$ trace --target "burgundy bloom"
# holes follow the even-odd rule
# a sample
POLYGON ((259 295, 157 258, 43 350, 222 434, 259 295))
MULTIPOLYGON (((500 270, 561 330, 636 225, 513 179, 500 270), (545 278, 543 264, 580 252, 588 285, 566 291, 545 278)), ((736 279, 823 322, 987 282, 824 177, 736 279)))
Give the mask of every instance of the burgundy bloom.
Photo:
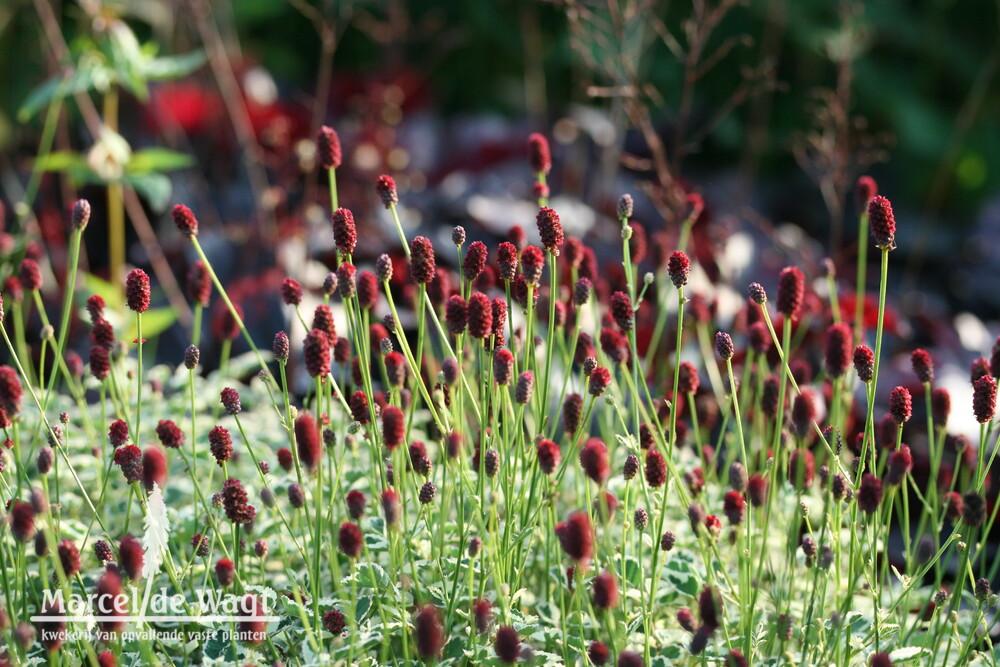
POLYGON ((981 424, 989 423, 993 418, 995 413, 997 392, 997 386, 992 377, 985 375, 974 382, 973 390, 973 410, 977 420, 981 424))
POLYGON ((235 579, 235 568, 234 564, 231 560, 224 558, 220 558, 215 565, 215 574, 219 585, 225 588, 231 585, 235 579))
POLYGON ((192 264, 187 273, 186 280, 186 293, 189 299, 198 305, 204 307, 208 306, 210 299, 212 286, 210 276, 205 265, 201 260, 197 260, 192 264))
POLYGON ((262 618, 266 613, 263 602, 255 593, 247 593, 241 599, 239 605, 239 615, 243 617, 237 623, 236 637, 239 642, 251 646, 257 646, 263 643, 267 637, 267 622, 262 618))
MULTIPOLYGON (((93 346, 91 350, 89 358, 90 367, 92 375, 100 381, 106 379, 110 372, 110 360, 107 349, 99 346, 93 346)), ((2 395, 2 390, 0 390, 0 395, 2 395)), ((0 382, 1 387, 3 382, 0 382)))
POLYGON ((86 305, 92 324, 97 320, 103 318, 106 306, 105 301, 101 296, 94 294, 87 299, 86 305))
POLYGON ((965 493, 962 497, 962 520, 964 524, 974 527, 979 526, 983 524, 986 516, 987 506, 984 497, 974 491, 970 490, 965 493))
POLYGON ((330 345, 328 335, 319 329, 312 329, 303 342, 304 358, 307 371, 311 377, 324 377, 330 373, 330 345))
POLYGON ((456 294, 448 298, 445 305, 445 318, 448 330, 453 335, 457 336, 464 333, 468 322, 469 313, 467 303, 461 296, 456 294))
POLYGON ((560 254, 560 246, 562 246, 565 240, 563 228, 558 214, 553 209, 543 206, 540 209, 536 217, 536 223, 543 247, 552 255, 557 256, 560 254))
POLYGON ((684 252, 680 251, 674 251, 667 260, 667 268, 668 274, 674 286, 679 289, 687 284, 690 271, 690 260, 684 252))
POLYGON ((595 397, 599 397, 604 394, 611 381, 611 375, 607 368, 598 365, 591 373, 589 377, 588 388, 589 393, 595 397))
POLYGON ((0 367, 0 407, 10 416, 16 415, 20 412, 23 393, 23 389, 16 370, 9 366, 5 365, 0 367))
POLYGON ((528 139, 529 162, 533 171, 537 173, 545 174, 549 173, 551 166, 551 155, 548 141, 541 133, 532 133, 528 139))
POLYGON ((12 533, 17 540, 23 543, 31 541, 34 537, 36 532, 35 525, 35 512, 30 503, 20 501, 16 501, 11 505, 10 512, 9 521, 12 533))
POLYGON ((42 277, 40 269, 36 261, 29 258, 22 259, 19 269, 19 279, 24 289, 31 291, 40 290, 42 286, 42 277))
POLYGON ((127 445, 117 449, 114 454, 114 463, 120 466, 127 483, 137 482, 142 478, 143 474, 141 458, 143 453, 134 445, 127 445))
POLYGON ((220 466, 231 459, 233 451, 232 439, 228 430, 221 426, 215 426, 210 432, 208 437, 212 454, 220 466))
POLYGON ((411 265, 411 276, 414 282, 421 284, 427 284, 434 278, 436 271, 435 256, 433 247, 430 240, 423 236, 417 236, 412 240, 410 245, 411 265))
POLYGON ((848 324, 842 323, 831 325, 827 330, 825 342, 825 366, 828 374, 832 377, 840 377, 846 372, 851 360, 851 347, 852 341, 851 330, 848 324))
POLYGON ((626 459, 623 465, 623 478, 627 481, 633 479, 638 474, 639 468, 639 462, 638 457, 634 454, 629 454, 626 459))
POLYGON ((281 295, 283 300, 286 305, 299 305, 303 297, 303 289, 300 283, 294 279, 289 277, 284 279, 281 288, 281 295))
POLYGON ((225 387, 220 394, 220 400, 227 413, 231 416, 237 415, 242 411, 242 407, 238 391, 229 387, 225 387))
POLYGON ((505 281, 511 281, 515 279, 517 266, 519 261, 517 248, 512 243, 506 242, 501 242, 498 247, 497 262, 500 278, 505 281))
POLYGON ((579 426, 582 411, 583 399, 578 393, 570 393, 565 397, 562 412, 562 418, 564 431, 568 434, 575 434, 579 426))
POLYGON ((894 663, 892 662, 889 654, 884 652, 872 653, 869 663, 870 667, 892 667, 894 663))
POLYGON ((897 450, 891 452, 888 458, 888 465, 885 478, 885 482, 891 486, 895 486, 901 483, 907 474, 911 472, 913 465, 913 460, 910 448, 904 444, 897 450))
POLYGON ((954 522, 963 516, 964 508, 963 497, 957 492, 952 491, 944 494, 944 503, 946 507, 946 515, 948 519, 954 522))
POLYGON ((868 514, 872 514, 878 509, 882 499, 882 480, 870 473, 864 473, 857 496, 858 507, 864 512, 868 514))
POLYGON ((718 604, 714 590, 710 586, 705 586, 700 593, 698 602, 699 614, 703 626, 708 628, 710 632, 719 627, 718 612, 717 610, 718 604))
POLYGON ((813 453, 806 449, 796 449, 791 454, 789 461, 789 467, 788 474, 789 480, 797 490, 802 490, 809 488, 813 483, 815 471, 815 461, 813 453))
POLYGON ((435 485, 432 482, 428 481, 421 487, 418 497, 422 504, 429 504, 435 496, 437 490, 435 485))
POLYGON ((912 398, 909 391, 905 388, 901 386, 897 386, 890 394, 889 403, 889 413, 896 424, 901 427, 912 417, 912 398))
POLYGON ((655 488, 661 486, 665 483, 667 474, 667 468, 666 463, 662 455, 655 449, 651 449, 646 452, 645 471, 646 482, 651 486, 655 488))
POLYGON ((160 442, 164 447, 177 449, 182 446, 184 439, 183 433, 176 423, 170 420, 160 420, 155 430, 160 442))
POLYGON ((810 389, 805 387, 800 394, 795 397, 792 406, 792 422, 798 437, 805 438, 808 434, 816 418, 815 393, 810 389))
POLYGON ((330 609, 323 614, 323 624, 327 631, 334 635, 341 635, 346 627, 346 619, 343 613, 337 609, 330 609))
POLYGON ((119 563, 120 571, 125 573, 128 578, 134 581, 139 579, 142 575, 142 571, 144 559, 144 550, 140 542, 130 535, 126 535, 120 540, 119 547, 119 563))
POLYGON ((616 608, 618 601, 617 583, 613 575, 610 571, 606 570, 595 577, 592 584, 593 603, 596 609, 601 610, 606 610, 616 608))
POLYGON ((474 282, 480 275, 485 267, 488 253, 486 245, 479 241, 475 241, 469 245, 463 260, 463 273, 466 279, 470 282, 474 282))
POLYGON ((317 133, 316 145, 317 155, 321 167, 328 170, 335 169, 341 165, 342 161, 342 151, 341 146, 337 132, 333 128, 323 125, 317 133))
POLYGON ((555 527, 555 533, 563 549, 569 557, 578 562, 588 560, 593 556, 593 531, 587 512, 578 511, 569 515, 566 522, 560 522, 555 527))
POLYGON ((534 375, 532 371, 525 370, 521 372, 518 377, 515 387, 515 402, 522 405, 527 404, 531 399, 533 393, 534 383, 534 375))
POLYGON ((761 507, 765 503, 768 490, 768 482, 766 478, 759 474, 755 474, 749 476, 747 488, 747 496, 751 503, 755 507, 761 507))
POLYGON ((210 546, 208 538, 200 533, 198 533, 191 539, 191 545, 197 556, 203 558, 207 557, 210 552, 210 546))
POLYGON ((357 390, 351 396, 349 400, 349 406, 354 420, 362 424, 368 424, 370 421, 369 404, 367 396, 362 390, 357 390))
POLYGON ((165 455, 162 449, 156 445, 150 445, 144 450, 142 460, 142 473, 144 485, 147 491, 152 491, 154 484, 163 487, 167 478, 167 463, 165 455))
POLYGON ((867 383, 871 382, 874 376, 874 354, 870 348, 863 344, 857 346, 854 351, 853 360, 854 366, 858 376, 861 381, 867 383))
POLYGON ((866 211, 870 200, 877 195, 878 191, 877 182, 870 176, 865 175, 858 178, 856 183, 854 192, 855 196, 855 202, 859 210, 866 211))
POLYGON ((513 366, 514 360, 513 355, 507 348, 500 348, 494 353, 493 366, 494 378, 498 385, 503 386, 509 384, 513 370, 513 366))
POLYGON ((200 360, 200 351, 198 347, 192 344, 188 346, 185 350, 183 361, 185 368, 191 371, 196 368, 200 360))
POLYGON ((148 275, 141 269, 135 269, 128 274, 126 281, 126 301, 129 309, 137 313, 142 313, 149 309, 150 301, 150 283, 148 275))
POLYGON ((802 304, 804 296, 804 277, 800 269, 791 265, 782 270, 779 277, 777 304, 777 311, 790 318, 795 318, 802 304))
POLYGON ((679 609, 676 615, 677 621, 681 628, 688 632, 694 632, 696 628, 694 616, 692 612, 689 608, 685 607, 680 609, 679 609))
POLYGON ((869 223, 875 242, 876 247, 891 250, 895 249, 894 235, 896 227, 892 207, 888 199, 877 194, 868 201, 868 213, 869 223))
POLYGON ((946 388, 935 388, 932 393, 932 413, 934 422, 937 426, 944 427, 947 423, 951 408, 950 394, 946 388))
POLYGON ((732 358, 735 352, 734 344, 729 334, 720 331, 715 334, 715 351, 722 360, 728 360, 732 358))
POLYGON ((394 180, 391 176, 382 174, 376 181, 375 188, 380 200, 387 210, 398 203, 398 197, 397 188, 394 180))
POLYGON ((488 297, 480 292, 473 292, 470 297, 466 306, 468 329, 471 337, 479 339, 487 338, 491 334, 493 325, 493 306, 488 297))
POLYGON ((173 207, 172 216, 174 223, 181 234, 189 238, 193 237, 198 235, 198 222, 194 214, 188 206, 182 204, 178 204, 173 207))
POLYGON ((738 525, 743 522, 745 515, 745 510, 746 504, 743 495, 737 491, 729 491, 725 494, 723 505, 725 515, 732 525, 738 525))
POLYGON ((303 412, 296 419, 294 423, 295 437, 299 460, 302 464, 312 472, 318 465, 322 455, 319 430, 315 418, 308 412, 303 412))
POLYGON ((390 528, 394 528, 398 525, 400 516, 400 499, 398 494, 393 488, 387 488, 381 495, 380 499, 385 519, 386 526, 390 528))
POLYGON ((931 356, 925 349, 915 349, 911 355, 911 362, 913 370, 919 381, 923 384, 927 384, 933 381, 934 375, 933 361, 931 356))
POLYGON ((338 208, 333 212, 331 220, 335 246, 342 255, 349 255, 353 253, 357 244, 357 235, 355 221, 352 212, 346 208, 338 208))
POLYGON ((495 653, 501 662, 513 664, 517 661, 521 653, 520 637, 516 629, 511 626, 501 626, 497 631, 494 646, 495 653))
POLYGON ((623 331, 628 331, 632 330, 634 317, 633 307, 628 295, 620 291, 616 291, 611 295, 610 304, 610 310, 613 318, 619 328, 623 331))
POLYGON ((248 524, 255 518, 256 512, 255 507, 248 504, 248 496, 240 480, 230 478, 223 483, 223 506, 230 521, 236 524, 248 524))
POLYGON ((361 531, 357 524, 348 521, 341 524, 338 536, 339 550, 349 558, 359 558, 362 548, 362 536, 361 531))
POLYGON ((366 499, 363 493, 358 490, 350 490, 346 496, 346 503, 348 508, 349 514, 353 520, 358 521, 364 514, 366 503, 366 499))
MULTIPOLYGON (((125 622, 121 620, 114 620, 114 617, 128 616, 128 604, 124 597, 121 576, 116 572, 106 571, 98 581, 95 588, 96 595, 93 602, 95 614, 105 618, 99 622, 102 633, 110 634, 120 632, 125 626, 125 622)), ((116 664, 113 653, 105 652, 111 656, 111 662, 98 661, 101 666, 116 664)))
POLYGON ((678 392, 682 394, 693 394, 697 392, 700 384, 697 368, 690 362, 685 361, 680 364, 678 380, 678 392))
POLYGON ((607 479, 610 474, 608 452, 606 444, 599 438, 594 437, 589 439, 582 449, 579 455, 580 464, 585 474, 598 485, 602 485, 607 479))
POLYGON ((113 327, 110 322, 102 317, 100 317, 93 322, 90 339, 93 344, 104 348, 109 351, 113 349, 116 341, 113 327))
POLYGON ((127 443, 129 438, 129 431, 127 423, 123 420, 119 419, 110 424, 108 435, 110 444, 115 448, 121 447, 127 443))
POLYGON ((41 635, 40 642, 50 653, 57 651, 64 643, 66 623, 62 618, 64 614, 62 603, 57 600, 54 602, 44 601, 39 615, 47 618, 53 616, 53 620, 38 621, 37 625, 41 635))
POLYGON ((527 284, 537 289, 539 284, 544 267, 544 256, 541 250, 534 246, 529 245, 522 251, 520 260, 524 278, 527 284))
POLYGON ((403 443, 405 434, 405 418, 401 409, 396 406, 387 406, 382 412, 383 439, 386 447, 391 451, 403 443))
POLYGON ((355 266, 349 262, 345 261, 338 266, 336 273, 338 277, 338 290, 341 297, 345 301, 354 297, 357 290, 356 276, 357 272, 355 266))
POLYGON ((561 460, 561 451, 557 443, 550 440, 541 440, 537 446, 537 454, 539 466, 544 474, 551 475, 559 464, 561 460))

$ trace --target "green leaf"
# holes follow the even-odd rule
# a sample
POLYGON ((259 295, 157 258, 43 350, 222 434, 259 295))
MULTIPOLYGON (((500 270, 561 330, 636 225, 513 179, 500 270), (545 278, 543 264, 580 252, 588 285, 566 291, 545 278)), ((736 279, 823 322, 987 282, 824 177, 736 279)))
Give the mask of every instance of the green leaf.
POLYGON ((68 96, 91 89, 95 83, 95 75, 100 65, 93 64, 89 67, 76 69, 68 76, 58 75, 49 79, 33 90, 25 100, 17 113, 18 120, 23 123, 29 120, 54 99, 68 96))
MULTIPOLYGON (((142 333, 144 339, 150 340, 167 330, 176 320, 176 314, 172 307, 167 307, 152 309, 148 310, 142 314, 142 333)), ((129 327, 126 332, 126 336, 125 340, 129 342, 137 338, 137 331, 134 318, 131 318, 129 327)))
POLYGON ((127 88, 138 98, 144 102, 148 98, 148 89, 144 74, 144 65, 145 57, 133 32, 124 21, 116 20, 110 22, 108 31, 111 59, 118 76, 118 82, 127 88))
POLYGON ((83 156, 72 151, 55 151, 39 157, 34 164, 35 168, 45 172, 67 172, 80 169, 87 169, 86 159, 83 156))
POLYGON ((931 655, 928 648, 916 646, 912 646, 892 650, 889 657, 892 664, 897 664, 918 659, 931 655))
POLYGON ((170 171, 187 167, 194 163, 193 158, 186 154, 167 149, 154 147, 140 150, 134 153, 125 168, 127 173, 131 175, 141 175, 152 172, 170 171))
POLYGON ((165 211, 169 204, 172 192, 172 185, 170 180, 166 175, 155 173, 148 173, 125 176, 122 180, 139 194, 148 200, 150 207, 157 212, 165 211))
POLYGON ((206 61, 205 53, 199 50, 180 55, 159 57, 147 60, 143 67, 143 73, 147 81, 157 81, 181 78, 199 69, 206 61))

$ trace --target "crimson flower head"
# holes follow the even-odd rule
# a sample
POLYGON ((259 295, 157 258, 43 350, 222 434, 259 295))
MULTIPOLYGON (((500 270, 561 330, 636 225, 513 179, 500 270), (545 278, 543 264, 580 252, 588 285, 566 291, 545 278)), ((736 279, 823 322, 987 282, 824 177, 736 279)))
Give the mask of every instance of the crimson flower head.
POLYGON ((120 569, 130 580, 138 580, 142 575, 142 568, 144 560, 144 550, 140 542, 131 535, 126 535, 119 541, 119 563, 120 569))
POLYGON ((93 376, 100 381, 106 380, 110 372, 110 359, 107 350, 100 346, 93 346, 89 356, 90 369, 93 376))
POLYGON ((540 209, 536 217, 536 222, 542 244, 551 255, 558 256, 565 239, 563 228, 559 216, 556 211, 543 205, 540 209))
POLYGON ((612 609, 617 606, 618 598, 617 584, 614 576, 610 571, 606 570, 596 576, 592 584, 593 601, 595 609, 602 610, 612 609))
POLYGON ((128 442, 129 434, 128 424, 123 420, 119 419, 110 424, 108 435, 110 444, 116 449, 124 445, 128 442))
POLYGON ((534 172, 544 174, 550 173, 551 165, 551 156, 549 144, 546 138, 541 133, 532 133, 528 139, 529 161, 534 172))
POLYGON ((516 276, 516 271, 519 260, 517 247, 513 244, 509 242, 503 242, 498 245, 497 258, 498 271, 501 279, 508 282, 513 280, 516 276))
POLYGON ((690 260, 684 252, 680 251, 674 251, 667 260, 667 268, 668 274, 675 288, 680 288, 687 284, 690 270, 690 260))
POLYGON ((349 558, 359 558, 362 548, 362 536, 361 531, 357 524, 346 520, 340 527, 338 537, 339 550, 349 558))
POLYGON ((595 397, 599 397, 604 394, 611 381, 610 371, 606 368, 602 366, 596 366, 590 374, 588 385, 588 392, 595 397))
POLYGON ((225 481, 223 485, 222 497, 224 510, 229 520, 235 524, 248 524, 256 517, 255 507, 248 504, 248 496, 240 480, 230 478, 225 481))
POLYGON ((869 200, 868 207, 869 224, 874 238, 876 247, 883 249, 892 250, 896 247, 894 239, 896 225, 891 204, 888 199, 880 195, 876 195, 869 200))
POLYGON ((943 426, 947 424, 948 418, 950 416, 951 404, 950 394, 946 388, 935 388, 932 393, 932 414, 935 424, 939 426, 943 426))
POLYGON ((471 337, 479 339, 485 339, 491 335, 493 326, 493 306, 489 298, 481 292, 478 291, 471 294, 466 308, 469 333, 471 337))
POLYGON ((890 393, 889 404, 889 413, 896 424, 901 427, 912 417, 912 398, 910 392, 904 387, 898 386, 890 393))
MULTIPOLYGON (((91 206, 88 200, 84 199, 79 199, 74 204, 71 214, 71 224, 72 228, 81 230, 85 228, 89 222, 91 215, 91 206)), ((2 208, 0 208, 0 223, 4 222, 2 208)))
POLYGON ((232 458, 233 449, 231 436, 227 429, 221 426, 215 426, 210 432, 208 437, 212 454, 220 466, 232 458))
POLYGON ((317 154, 319 161, 321 167, 328 170, 338 168, 342 162, 342 150, 338 135, 333 128, 323 125, 317 133, 317 154))
POLYGON ((840 377, 846 372, 851 360, 851 348, 852 340, 850 326, 842 322, 830 326, 827 331, 825 342, 825 366, 828 374, 832 377, 840 377))
POLYGON ((385 519, 386 526, 390 528, 394 528, 398 526, 400 515, 400 501, 399 494, 392 488, 388 488, 382 492, 380 499, 385 519))
POLYGON ((301 284, 296 280, 290 277, 284 279, 281 288, 282 299, 286 305, 299 305, 303 297, 303 290, 301 284))
POLYGON ((267 638, 267 621, 262 618, 266 613, 265 605, 259 596, 253 593, 247 593, 239 599, 238 614, 241 618, 236 625, 236 637, 239 642, 249 646, 260 646, 267 638))
POLYGON ((579 455, 580 464, 585 474, 592 480, 599 485, 603 484, 607 479, 610 472, 607 445, 599 438, 594 437, 589 439, 584 446, 579 455))
POLYGON ((629 331, 633 328, 634 314, 632 303, 628 295, 621 291, 616 291, 611 295, 610 304, 610 309, 612 316, 619 328, 623 331, 629 331))
POLYGON ((522 405, 527 404, 531 399, 534 387, 534 372, 526 370, 519 374, 515 387, 515 402, 522 405))
POLYGON ((857 496, 858 507, 864 512, 868 514, 874 513, 879 507, 881 503, 883 494, 882 487, 882 480, 870 473, 864 473, 857 496))
POLYGON ((128 274, 126 281, 126 299, 129 309, 137 313, 142 313, 149 309, 150 301, 150 283, 148 275, 141 269, 135 269, 128 274))
POLYGON ((295 439, 300 462, 311 471, 315 469, 319 462, 322 455, 319 431, 316 421, 310 412, 303 412, 296 418, 294 425, 295 439))
POLYGON ((167 475, 167 463, 165 455, 162 449, 156 445, 150 445, 144 450, 142 460, 142 471, 144 487, 148 491, 152 491, 154 484, 163 487, 166 481, 167 475))
POLYGON ((376 191, 382 203, 387 209, 398 203, 398 195, 396 185, 394 179, 388 175, 380 175, 376 181, 376 191))
POLYGON ((853 361, 856 372, 859 378, 862 382, 869 383, 874 379, 874 353, 867 345, 859 345, 854 349, 853 361))
POLYGON ((480 275, 483 271, 486 264, 488 253, 486 245, 480 241, 475 241, 470 244, 463 259, 463 273, 466 279, 470 282, 474 282, 480 275))
POLYGON ((303 349, 305 364, 308 374, 312 377, 325 377, 330 371, 330 364, 331 356, 329 339, 326 333, 318 329, 312 329, 303 342, 303 349))
POLYGON ((913 465, 913 460, 910 448, 904 444, 897 450, 891 452, 888 458, 888 465, 885 480, 885 482, 891 486, 899 485, 905 477, 905 475, 911 472, 913 465))
POLYGON ((977 420, 981 424, 989 423, 993 419, 996 407, 997 391, 997 386, 993 378, 988 375, 984 375, 974 382, 973 389, 973 410, 977 420))
POLYGON ((746 503, 743 494, 737 491, 731 490, 726 493, 723 500, 723 507, 724 513, 732 525, 739 525, 744 521, 746 503))
POLYGON ((811 451, 807 449, 797 449, 792 452, 789 461, 789 468, 788 472, 789 480, 797 490, 802 490, 809 488, 813 483, 815 471, 815 458, 811 451))
POLYGON ((718 615, 718 602, 714 591, 711 587, 707 586, 702 589, 700 594, 698 603, 699 613, 703 626, 709 629, 710 633, 720 626, 718 615))
POLYGON ((551 440, 541 440, 537 446, 537 455, 540 468, 544 474, 549 475, 553 473, 561 460, 561 452, 558 444, 551 440))
POLYGON ((537 288, 540 282, 541 276, 544 266, 544 256, 541 250, 534 246, 529 245, 525 247, 521 254, 520 260, 525 281, 529 284, 537 288))
POLYGON ((198 221, 190 208, 182 204, 178 204, 173 207, 172 214, 173 220, 178 230, 185 236, 190 238, 198 235, 198 221))
POLYGON ((184 434, 174 421, 170 420, 160 420, 155 430, 161 444, 165 447, 175 449, 182 446, 184 439, 184 434))
POLYGON ((799 267, 791 266, 782 270, 779 276, 777 303, 777 311, 788 317, 793 318, 797 316, 804 298, 804 277, 799 267))
POLYGON ((191 266, 186 275, 186 294, 195 304, 199 304, 203 307, 208 306, 211 295, 211 279, 209 274, 205 265, 201 260, 197 260, 191 266))
POLYGON ((428 604, 419 611, 414 620, 414 636, 419 655, 425 659, 436 659, 444 644, 444 630, 440 612, 434 605, 428 604))
POLYGON ((735 352, 734 344, 729 334, 721 331, 716 333, 715 340, 715 348, 717 353, 722 360, 727 360, 732 358, 735 352))
POLYGON ((748 286, 748 295, 749 299, 758 305, 763 306, 767 301, 767 296, 764 287, 758 283, 754 282, 748 286))
POLYGON ((215 568, 215 573, 219 585, 225 588, 231 585, 235 579, 235 565, 230 559, 222 558, 217 561, 215 568))
POLYGON ((870 176, 865 175, 858 178, 855 187, 855 201, 859 210, 866 210, 871 199, 877 195, 878 191, 877 182, 870 176))
POLYGON ((19 273, 20 281, 24 289, 31 291, 41 289, 42 285, 42 277, 40 269, 36 261, 30 258, 25 258, 22 262, 19 268, 19 273))
POLYGON ((9 520, 8 518, 12 533, 17 540, 23 543, 27 543, 33 539, 36 533, 35 522, 35 512, 30 503, 19 501, 15 501, 11 506, 9 520))
POLYGON ((353 253, 357 244, 357 235, 355 221, 352 212, 346 208, 337 208, 332 215, 332 226, 335 245, 342 255, 348 255, 353 253))
POLYGON ((578 562, 589 560, 593 554, 593 530, 587 512, 578 511, 569 515, 566 522, 560 522, 555 527, 555 533, 563 549, 569 557, 578 562))
POLYGON ((755 507, 761 507, 766 500, 768 489, 768 483, 767 478, 758 473, 750 475, 747 485, 747 496, 751 503, 755 507))
POLYGON ((645 475, 647 483, 654 488, 661 486, 665 483, 667 474, 667 468, 665 460, 662 455, 655 449, 649 449, 646 454, 645 467, 645 475))
POLYGON ((127 445, 117 449, 114 454, 114 463, 120 466, 127 483, 132 483, 141 480, 143 475, 142 466, 142 453, 140 449, 134 445, 127 445))
POLYGON ((509 384, 513 373, 513 365, 514 361, 513 354, 507 348, 500 348, 495 351, 493 360, 494 378, 498 385, 503 386, 509 384))
POLYGON ((494 650, 499 660, 505 663, 512 664, 516 662, 521 654, 521 640, 519 634, 515 628, 511 626, 501 626, 497 631, 494 646, 494 650))
POLYGON ((222 391, 220 395, 221 402, 227 413, 231 416, 239 414, 242 410, 242 407, 238 391, 229 387, 225 387, 222 391))
POLYGON ((426 284, 431 282, 435 278, 436 269, 435 256, 433 246, 430 240, 423 236, 417 236, 411 241, 410 248, 411 270, 411 276, 414 281, 419 284, 426 284))
POLYGON ((448 330, 453 335, 458 336, 465 332, 468 321, 468 306, 466 301, 460 295, 456 294, 449 297, 445 304, 445 318, 448 330))
POLYGON ((804 388, 801 393, 796 396, 793 402, 792 409, 792 422, 797 435, 801 438, 805 438, 808 434, 810 429, 816 418, 815 394, 810 388, 804 388))
POLYGON ((913 370, 919 381, 923 384, 927 384, 933 381, 934 375, 933 361, 931 356, 925 349, 916 349, 911 354, 911 362, 913 370))

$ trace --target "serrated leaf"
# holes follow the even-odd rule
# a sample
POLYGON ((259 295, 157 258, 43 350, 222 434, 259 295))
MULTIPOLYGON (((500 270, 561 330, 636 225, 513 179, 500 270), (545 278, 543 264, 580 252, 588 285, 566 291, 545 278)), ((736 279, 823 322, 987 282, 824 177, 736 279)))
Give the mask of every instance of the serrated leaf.
POLYGON ((910 646, 896 649, 890 652, 889 658, 893 664, 897 664, 903 662, 915 660, 931 654, 928 648, 917 646, 910 646))

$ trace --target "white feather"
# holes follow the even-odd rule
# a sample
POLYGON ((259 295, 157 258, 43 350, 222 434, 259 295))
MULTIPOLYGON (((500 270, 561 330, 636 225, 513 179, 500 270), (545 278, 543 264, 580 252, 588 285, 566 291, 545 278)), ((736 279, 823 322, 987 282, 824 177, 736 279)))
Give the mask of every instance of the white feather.
POLYGON ((147 581, 158 573, 163 560, 164 550, 168 548, 169 524, 166 508, 159 485, 154 482, 154 487, 147 500, 147 511, 145 519, 145 532, 143 538, 145 553, 142 575, 147 581))

